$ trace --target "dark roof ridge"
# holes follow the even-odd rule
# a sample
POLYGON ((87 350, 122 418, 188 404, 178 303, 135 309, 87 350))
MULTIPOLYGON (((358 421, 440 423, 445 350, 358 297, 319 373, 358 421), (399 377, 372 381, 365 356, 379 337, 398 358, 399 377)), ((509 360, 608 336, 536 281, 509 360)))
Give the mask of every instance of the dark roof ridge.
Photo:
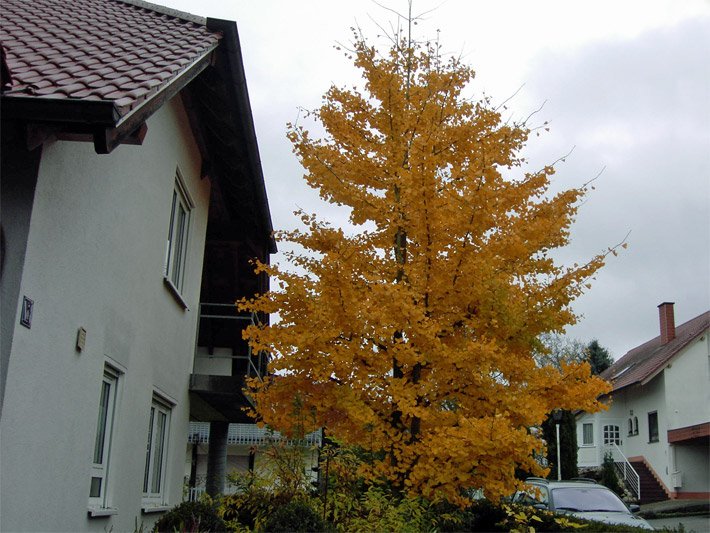
POLYGON ((188 22, 192 22, 201 25, 206 26, 207 22, 207 18, 203 17, 164 6, 142 0, 112 0, 118 2, 119 2, 137 7, 144 8, 165 15, 171 16, 188 22))

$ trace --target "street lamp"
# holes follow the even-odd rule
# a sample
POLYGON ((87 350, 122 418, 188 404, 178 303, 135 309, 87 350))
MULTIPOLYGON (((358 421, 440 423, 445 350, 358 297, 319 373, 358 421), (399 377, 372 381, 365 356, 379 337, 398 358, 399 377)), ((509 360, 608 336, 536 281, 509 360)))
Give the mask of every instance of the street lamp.
POLYGON ((561 481, 561 461, 560 438, 560 422, 562 418, 562 410, 558 409, 555 409, 552 414, 555 422, 556 430, 557 470, 557 477, 558 481, 561 481))

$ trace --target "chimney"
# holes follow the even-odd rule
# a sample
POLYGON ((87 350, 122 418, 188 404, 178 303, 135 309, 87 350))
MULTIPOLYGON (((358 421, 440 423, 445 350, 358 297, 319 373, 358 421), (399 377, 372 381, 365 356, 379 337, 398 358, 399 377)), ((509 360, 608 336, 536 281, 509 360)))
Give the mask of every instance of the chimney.
POLYGON ((673 340, 675 337, 674 308, 674 302, 665 302, 658 305, 659 312, 661 344, 664 345, 673 340))

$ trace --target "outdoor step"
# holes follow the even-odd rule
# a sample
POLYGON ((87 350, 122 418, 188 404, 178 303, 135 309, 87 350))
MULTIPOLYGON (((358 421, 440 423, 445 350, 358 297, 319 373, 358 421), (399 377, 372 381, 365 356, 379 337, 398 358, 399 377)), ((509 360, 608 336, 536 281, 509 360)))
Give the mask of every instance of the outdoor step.
POLYGON ((668 496, 645 463, 641 462, 631 462, 632 466, 639 476, 641 492, 641 504, 667 500, 668 496))

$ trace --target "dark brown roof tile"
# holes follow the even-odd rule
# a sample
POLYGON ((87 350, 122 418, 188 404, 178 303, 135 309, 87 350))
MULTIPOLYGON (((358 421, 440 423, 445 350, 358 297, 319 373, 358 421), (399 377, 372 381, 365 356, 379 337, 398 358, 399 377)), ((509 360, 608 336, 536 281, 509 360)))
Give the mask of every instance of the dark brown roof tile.
POLYGON ((182 72, 184 68, 215 48, 222 34, 208 30, 205 26, 125 2, 112 0, 4 0, 0 16, 0 39, 6 54, 6 62, 11 75, 12 85, 6 88, 14 94, 34 95, 38 97, 73 98, 88 100, 112 99, 124 114, 142 102, 148 94, 159 90, 182 72))

